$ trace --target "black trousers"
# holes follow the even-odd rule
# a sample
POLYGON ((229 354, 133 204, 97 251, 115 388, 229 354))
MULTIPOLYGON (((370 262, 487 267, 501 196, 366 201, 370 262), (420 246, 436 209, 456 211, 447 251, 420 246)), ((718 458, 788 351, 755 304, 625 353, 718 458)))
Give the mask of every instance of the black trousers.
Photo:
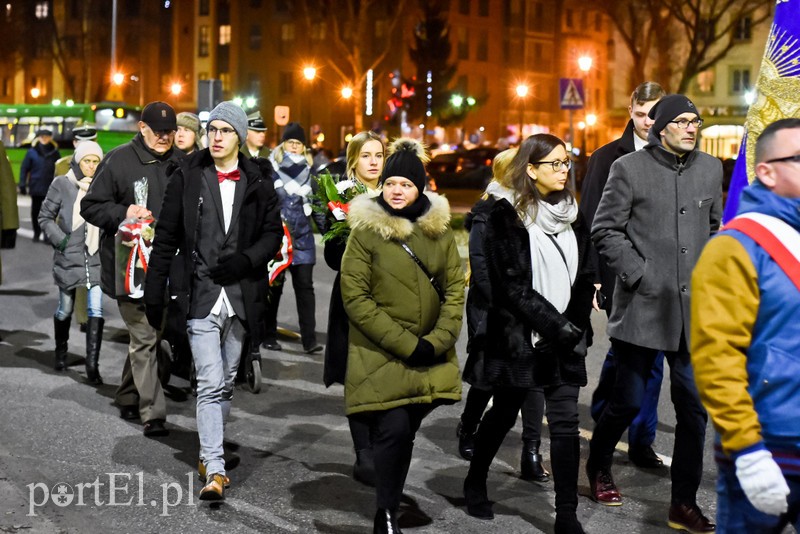
MULTIPOLYGON (((522 405, 522 441, 541 441, 542 420, 544 413, 545 396, 543 388, 533 388, 528 390, 522 405)), ((471 387, 467 395, 465 406, 461 418, 463 426, 469 429, 476 429, 480 423, 489 401, 492 397, 492 391, 475 387, 471 387)))
POLYGON ((45 196, 35 196, 31 195, 31 217, 32 227, 35 239, 38 239, 41 233, 41 230, 38 219, 39 213, 45 196))
POLYGON ((372 434, 376 481, 376 503, 378 509, 397 510, 399 506, 412 455, 415 436, 423 420, 434 407, 429 404, 413 404, 399 407, 384 411, 371 412, 350 416, 351 420, 355 418, 368 424, 372 434))
MULTIPOLYGON (((315 313, 315 297, 313 285, 313 264, 303 264, 301 265, 290 265, 289 270, 296 299, 299 324, 302 343, 304 349, 312 349, 317 343, 315 330, 316 326, 315 313)), ((280 301, 283 290, 283 284, 276 286, 271 286, 269 290, 269 301, 267 307, 265 331, 265 340, 275 340, 277 336, 277 318, 280 301)))

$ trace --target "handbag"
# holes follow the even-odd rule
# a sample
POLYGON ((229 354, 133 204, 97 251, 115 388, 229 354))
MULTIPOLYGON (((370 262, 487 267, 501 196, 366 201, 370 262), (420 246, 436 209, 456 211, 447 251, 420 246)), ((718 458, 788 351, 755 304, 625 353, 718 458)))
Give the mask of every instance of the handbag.
POLYGON ((420 268, 428 279, 439 297, 440 304, 445 303, 446 299, 445 293, 442 287, 422 262, 406 243, 401 241, 400 244, 402 247, 411 257, 420 268))

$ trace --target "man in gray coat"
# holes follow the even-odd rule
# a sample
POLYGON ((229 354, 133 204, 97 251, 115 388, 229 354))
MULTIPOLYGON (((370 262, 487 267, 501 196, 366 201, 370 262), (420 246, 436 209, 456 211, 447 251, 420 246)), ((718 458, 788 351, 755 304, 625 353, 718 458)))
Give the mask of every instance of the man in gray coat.
POLYGON ((623 502, 610 473, 614 448, 640 409, 647 378, 659 351, 664 352, 670 368, 671 391, 677 422, 671 474, 672 496, 668 523, 670 527, 695 532, 714 532, 715 526, 702 513, 695 501, 702 474, 702 461, 707 415, 701 404, 695 384, 688 351, 690 279, 692 270, 706 242, 719 229, 722 209, 722 169, 720 161, 696 149, 697 135, 702 122, 693 103, 684 95, 668 95, 658 102, 648 114, 654 120, 645 149, 620 157, 612 166, 592 227, 592 236, 599 253, 617 277, 613 308, 608 324, 608 331, 617 360, 617 375, 612 397, 594 429, 587 466, 592 499, 604 505, 619 505, 623 502))

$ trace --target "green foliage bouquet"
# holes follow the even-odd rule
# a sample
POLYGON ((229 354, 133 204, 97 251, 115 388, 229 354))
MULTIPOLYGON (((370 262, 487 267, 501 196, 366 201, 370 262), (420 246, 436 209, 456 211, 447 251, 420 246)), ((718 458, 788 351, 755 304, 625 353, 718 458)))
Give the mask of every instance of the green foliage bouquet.
POLYGON ((323 242, 334 240, 346 241, 350 231, 346 220, 349 209, 349 203, 355 196, 367 192, 367 187, 362 183, 356 180, 346 179, 338 179, 329 173, 325 172, 317 176, 319 186, 316 196, 317 202, 313 203, 314 209, 319 212, 324 213, 328 219, 332 221, 328 230, 323 236, 323 242))

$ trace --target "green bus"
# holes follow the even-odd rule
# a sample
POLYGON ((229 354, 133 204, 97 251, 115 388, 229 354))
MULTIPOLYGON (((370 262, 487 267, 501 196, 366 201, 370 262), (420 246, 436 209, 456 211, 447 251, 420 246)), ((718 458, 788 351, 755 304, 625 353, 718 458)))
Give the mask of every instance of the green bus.
POLYGON ((138 130, 138 124, 141 114, 141 108, 113 102, 87 104, 69 103, 63 104, 0 104, 0 140, 5 146, 16 180, 18 179, 20 165, 35 136, 37 130, 44 127, 53 131, 53 139, 58 145, 63 156, 73 152, 72 131, 75 127, 87 123, 93 125, 98 131, 98 142, 105 152, 113 148, 131 140, 138 130))

